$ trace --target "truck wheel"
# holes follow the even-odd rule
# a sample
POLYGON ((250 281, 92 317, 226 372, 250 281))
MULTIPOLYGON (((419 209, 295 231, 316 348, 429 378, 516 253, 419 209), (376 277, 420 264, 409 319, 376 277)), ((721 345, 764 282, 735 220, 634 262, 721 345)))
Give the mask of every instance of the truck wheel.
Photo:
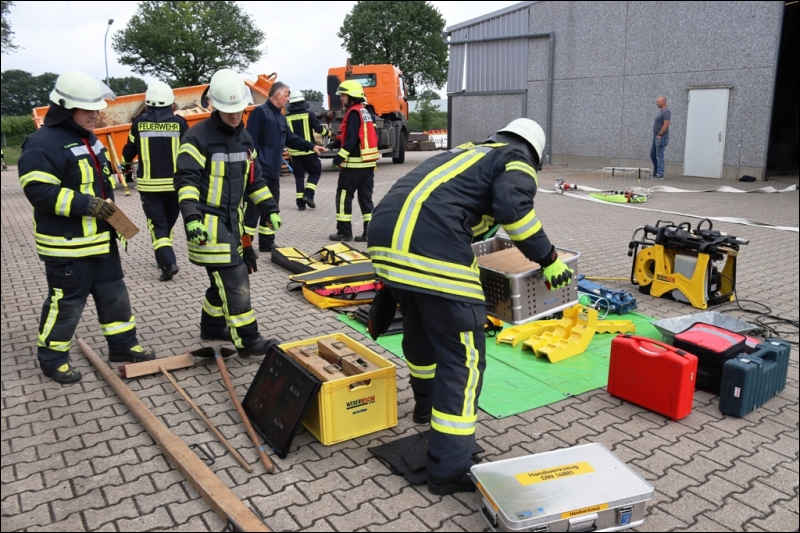
POLYGON ((407 141, 407 136, 404 134, 400 134, 400 145, 396 157, 392 157, 392 162, 396 164, 400 164, 404 163, 407 141))

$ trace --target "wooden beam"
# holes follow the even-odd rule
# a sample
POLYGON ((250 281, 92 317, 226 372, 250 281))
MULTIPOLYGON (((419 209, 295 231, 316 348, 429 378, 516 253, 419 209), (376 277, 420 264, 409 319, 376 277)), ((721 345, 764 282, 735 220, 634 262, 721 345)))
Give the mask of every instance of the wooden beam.
POLYGON ((190 367, 194 366, 194 356, 190 353, 185 354, 135 363, 128 364, 118 367, 121 377, 131 378, 161 373, 161 367, 168 371, 173 370, 190 367))
POLYGON ((221 519, 241 531, 271 531, 202 461, 181 439, 170 431, 113 372, 82 339, 76 338, 77 343, 89 361, 139 421, 156 443, 169 461, 197 491, 202 498, 221 519))

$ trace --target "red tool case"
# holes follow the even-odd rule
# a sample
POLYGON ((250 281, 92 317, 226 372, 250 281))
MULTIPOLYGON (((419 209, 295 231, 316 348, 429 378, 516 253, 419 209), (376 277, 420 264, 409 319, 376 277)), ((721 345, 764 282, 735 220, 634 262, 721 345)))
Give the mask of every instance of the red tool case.
POLYGON ((666 344, 647 338, 628 335, 620 335, 612 340, 608 384, 607 391, 612 395, 666 416, 677 421, 691 413, 698 361, 696 356, 666 344))

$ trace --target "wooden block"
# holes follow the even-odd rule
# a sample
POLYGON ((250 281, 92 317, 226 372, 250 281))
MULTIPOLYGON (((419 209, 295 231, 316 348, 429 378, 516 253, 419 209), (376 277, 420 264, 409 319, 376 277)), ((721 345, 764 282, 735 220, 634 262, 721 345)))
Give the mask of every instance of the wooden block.
POLYGON ((318 354, 326 359, 330 363, 335 364, 341 367, 341 361, 342 357, 355 355, 355 352, 345 343, 335 339, 325 339, 318 341, 318 354))
POLYGON ((122 376, 128 378, 140 377, 145 375, 160 374, 159 366, 167 370, 174 370, 194 366, 194 357, 189 353, 176 356, 161 358, 150 361, 146 361, 138 363, 131 363, 119 367, 122 376))
POLYGON ((129 240, 139 232, 139 230, 136 226, 125 214, 118 205, 109 199, 104 200, 114 205, 115 211, 107 220, 125 239, 129 240))
POLYGON ((289 348, 285 352, 307 370, 309 362, 314 358, 318 358, 319 356, 317 350, 313 345, 289 348))
POLYGON ((342 363, 340 366, 345 374, 349 376, 360 374, 381 369, 377 365, 356 354, 350 356, 346 356, 341 359, 342 363))
POLYGON ((324 382, 342 379, 348 377, 342 371, 340 366, 331 363, 319 356, 310 359, 308 363, 308 370, 321 380, 324 382))

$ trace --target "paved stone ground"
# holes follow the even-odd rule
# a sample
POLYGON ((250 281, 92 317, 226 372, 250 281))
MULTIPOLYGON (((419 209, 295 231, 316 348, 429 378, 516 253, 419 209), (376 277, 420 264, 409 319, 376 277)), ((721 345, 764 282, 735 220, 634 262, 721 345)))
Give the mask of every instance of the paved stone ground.
MULTIPOLYGON (((85 374, 81 383, 63 387, 43 377, 36 364, 35 349, 39 314, 46 291, 43 268, 34 251, 30 207, 19 186, 15 166, 2 174, 2 531, 153 530, 221 531, 225 526, 176 470, 172 469, 156 445, 75 346, 71 360, 85 374)), ((489 462, 591 442, 601 442, 656 487, 642 531, 761 531, 798 530, 798 351, 792 350, 787 387, 778 396, 742 419, 722 416, 715 395, 696 392, 693 413, 678 423, 611 397, 603 388, 519 415, 496 420, 481 411, 477 436, 489 462)), ((424 429, 411 423, 412 400, 405 363, 351 330, 347 332, 398 364, 398 426, 333 446, 323 446, 303 429, 286 460, 276 459, 278 474, 266 476, 233 408, 215 368, 203 365, 174 372, 175 377, 252 465, 255 473, 248 474, 228 455, 162 376, 153 376, 127 382, 132 390, 170 429, 189 444, 207 443, 217 458, 212 470, 274 530, 469 531, 485 529, 474 494, 438 497, 393 475, 366 448, 424 429)), ((204 269, 189 264, 181 225, 174 234, 181 273, 171 282, 161 284, 146 232, 133 240, 123 262, 141 342, 163 357, 200 347, 198 317, 207 279, 204 269)), ((536 207, 550 237, 558 246, 581 251, 580 271, 588 275, 627 278, 631 269, 626 247, 634 228, 663 219, 682 220, 675 216, 588 202, 553 194, 539 194, 536 207)), ((752 241, 741 253, 738 275, 738 297, 767 304, 775 315, 798 318, 798 233, 717 222, 714 227, 752 241)), ((297 293, 286 291, 287 273, 270 263, 268 254, 262 254, 259 272, 251 277, 253 304, 263 333, 287 342, 346 329, 331 311, 316 310, 297 293)), ((687 214, 742 217, 778 225, 798 226, 798 192, 778 194, 656 194, 644 207, 687 214)), ((279 233, 279 243, 315 252, 334 229, 335 172, 325 171, 319 188, 317 209, 300 212, 293 207, 293 178, 282 178, 284 228, 279 233)), ((395 180, 434 153, 410 153, 404 166, 381 162, 376 173, 375 200, 379 200, 395 180)), ((600 187, 598 171, 550 166, 539 176, 543 189, 550 189, 555 178, 600 187)), ((686 305, 637 294, 640 311, 660 319, 694 312, 686 305)), ((90 301, 77 331, 103 358, 108 353, 90 301)), ((227 363, 239 396, 243 397, 261 360, 233 358, 227 363)), ((765 185, 670 178, 657 184, 697 189, 721 184, 750 189, 765 185)), ((117 200, 139 227, 146 227, 136 191, 117 200)), ((606 285, 634 289, 627 281, 610 281, 606 285)), ((781 187, 797 181, 796 177, 773 185, 781 187)), ((734 312, 737 317, 752 320, 752 315, 734 312)))

